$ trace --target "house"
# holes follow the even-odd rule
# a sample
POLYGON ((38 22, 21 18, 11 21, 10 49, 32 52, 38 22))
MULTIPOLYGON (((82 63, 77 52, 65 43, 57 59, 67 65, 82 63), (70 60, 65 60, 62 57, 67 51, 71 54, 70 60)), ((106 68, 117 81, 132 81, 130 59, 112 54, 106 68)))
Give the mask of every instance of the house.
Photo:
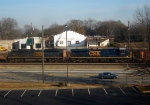
POLYGON ((87 46, 88 48, 92 47, 90 48, 95 47, 105 47, 110 45, 110 43, 114 41, 114 38, 105 36, 88 36, 87 39, 87 46))
POLYGON ((73 31, 68 31, 66 32, 66 31, 60 34, 55 35, 54 38, 54 47, 66 47, 66 43, 68 47, 73 47, 86 46, 86 37, 83 35, 73 31), (66 42, 67 40, 67 44, 66 42))

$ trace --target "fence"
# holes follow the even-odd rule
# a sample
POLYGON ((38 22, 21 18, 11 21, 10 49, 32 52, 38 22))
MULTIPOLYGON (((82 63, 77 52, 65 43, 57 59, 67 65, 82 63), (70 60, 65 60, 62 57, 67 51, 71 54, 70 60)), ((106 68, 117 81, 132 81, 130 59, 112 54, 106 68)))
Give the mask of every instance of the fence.
MULTIPOLYGON (((94 84, 111 85, 141 85, 150 84, 150 76, 120 76, 119 79, 98 79, 96 75, 85 75, 79 74, 73 75, 69 74, 68 77, 68 82, 74 84, 94 84)), ((41 73, 32 73, 16 72, 5 72, 7 73, 2 72, 1 74, 0 72, 0 82, 34 82, 39 83, 43 82, 43 78, 41 73)), ((66 76, 67 78, 66 74, 61 73, 59 74, 45 73, 44 76, 44 82, 47 83, 53 84, 62 83, 66 83, 67 79, 66 76)))

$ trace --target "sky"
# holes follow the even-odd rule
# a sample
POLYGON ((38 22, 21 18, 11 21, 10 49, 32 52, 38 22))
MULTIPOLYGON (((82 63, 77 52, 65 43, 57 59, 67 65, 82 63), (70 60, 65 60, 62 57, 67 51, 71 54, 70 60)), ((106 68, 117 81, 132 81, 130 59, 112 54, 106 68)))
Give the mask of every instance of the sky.
POLYGON ((3 18, 11 18, 16 20, 19 28, 23 28, 24 26, 28 24, 29 26, 32 22, 32 26, 36 28, 41 29, 42 27, 47 28, 51 25, 55 23, 62 25, 66 24, 68 21, 73 20, 84 20, 93 19, 98 21, 119 20, 126 25, 129 21, 133 22, 134 21, 134 17, 133 16, 137 8, 143 8, 145 4, 146 5, 150 6, 150 0, 0 0, 0 20, 3 18))

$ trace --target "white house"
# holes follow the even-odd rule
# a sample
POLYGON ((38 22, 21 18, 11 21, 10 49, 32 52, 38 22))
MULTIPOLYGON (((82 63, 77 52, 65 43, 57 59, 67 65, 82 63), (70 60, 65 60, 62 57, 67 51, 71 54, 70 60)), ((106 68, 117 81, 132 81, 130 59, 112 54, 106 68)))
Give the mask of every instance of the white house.
POLYGON ((68 31, 66 32, 66 31, 60 34, 55 35, 54 38, 54 47, 65 47, 66 45, 66 35, 67 37, 67 46, 72 47, 85 46, 86 44, 86 37, 84 35, 77 33, 73 31, 68 31))

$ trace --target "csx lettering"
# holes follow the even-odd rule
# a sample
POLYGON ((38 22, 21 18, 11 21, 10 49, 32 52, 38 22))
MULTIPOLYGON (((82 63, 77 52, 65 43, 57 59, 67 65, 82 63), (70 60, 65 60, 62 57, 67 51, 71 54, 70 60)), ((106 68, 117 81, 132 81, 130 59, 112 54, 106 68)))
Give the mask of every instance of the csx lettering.
POLYGON ((37 56, 42 56, 42 52, 34 52, 34 54, 32 55, 37 56))
POLYGON ((89 54, 91 56, 100 56, 100 51, 90 51, 89 54))

